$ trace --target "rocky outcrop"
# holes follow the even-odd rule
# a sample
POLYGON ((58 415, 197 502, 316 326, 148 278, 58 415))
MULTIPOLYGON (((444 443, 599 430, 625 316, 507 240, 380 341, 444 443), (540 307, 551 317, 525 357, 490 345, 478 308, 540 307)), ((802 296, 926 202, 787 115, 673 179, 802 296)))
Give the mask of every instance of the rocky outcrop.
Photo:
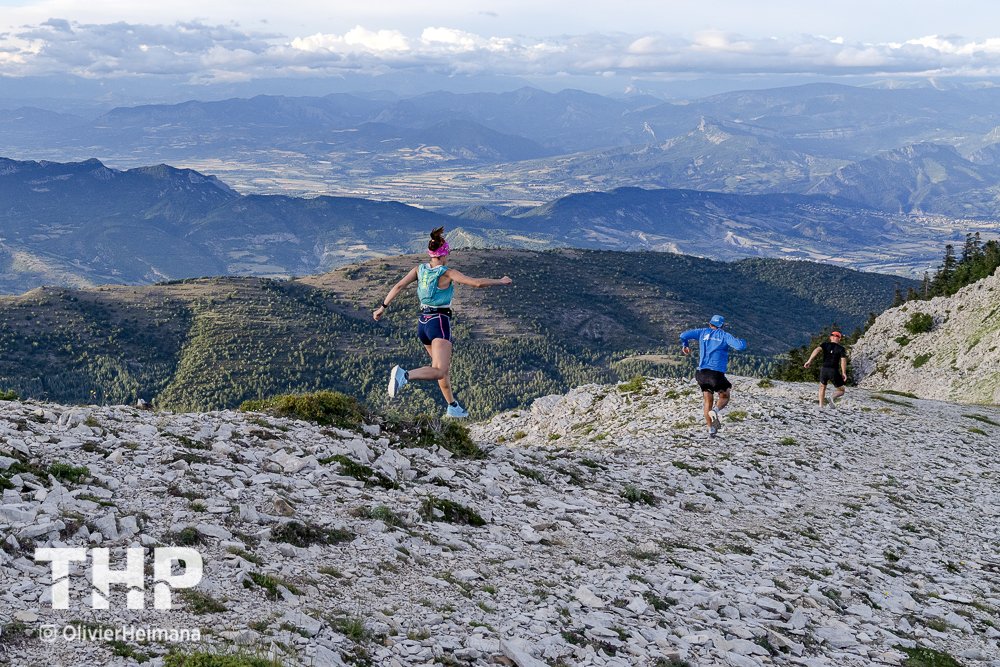
POLYGON ((1000 271, 991 276, 965 287, 951 297, 940 297, 925 301, 912 301, 881 314, 852 350, 852 364, 860 386, 873 389, 902 391, 923 397, 969 403, 1000 404, 1000 271), (921 332, 913 319, 919 314, 930 315, 933 321, 929 331, 921 332))
POLYGON ((181 649, 270 653, 290 665, 787 665, 824 666, 901 665, 915 647, 947 653, 965 665, 1000 665, 996 477, 1000 470, 1000 411, 852 391, 836 409, 817 414, 813 386, 734 378, 735 392, 719 438, 705 438, 697 387, 683 381, 649 380, 624 387, 588 385, 471 427, 485 458, 461 460, 445 449, 410 446, 372 423, 353 432, 246 412, 171 414, 116 407, 84 408, 10 402, 0 404, 0 661, 15 665, 134 665, 140 653, 155 667, 176 643, 41 642, 31 635, 45 625, 204 627, 201 642, 181 649), (33 548, 48 546, 109 547, 113 569, 123 569, 125 548, 189 544, 204 556, 205 576, 193 595, 174 590, 172 611, 126 610, 122 586, 112 587, 110 610, 91 611, 84 568, 70 571, 70 610, 51 610, 48 565, 33 560, 33 548))

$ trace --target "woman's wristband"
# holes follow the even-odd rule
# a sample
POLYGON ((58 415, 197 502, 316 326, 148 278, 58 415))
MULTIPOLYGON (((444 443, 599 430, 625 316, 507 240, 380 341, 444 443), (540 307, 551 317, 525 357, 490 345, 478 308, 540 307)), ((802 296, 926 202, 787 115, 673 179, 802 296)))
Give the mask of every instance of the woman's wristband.
POLYGON ((382 304, 382 308, 384 309, 388 309, 389 305, 384 302, 382 304))

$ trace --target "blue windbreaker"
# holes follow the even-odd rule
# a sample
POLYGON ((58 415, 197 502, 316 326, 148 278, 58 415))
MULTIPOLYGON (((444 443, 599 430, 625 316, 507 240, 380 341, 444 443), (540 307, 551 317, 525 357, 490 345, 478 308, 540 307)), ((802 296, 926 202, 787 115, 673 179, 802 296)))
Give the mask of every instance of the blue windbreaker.
POLYGON ((699 343, 699 364, 698 369, 708 369, 725 373, 727 370, 729 349, 740 351, 745 350, 747 346, 746 340, 737 338, 721 329, 702 328, 689 330, 680 334, 681 344, 686 346, 688 341, 697 339, 699 343))

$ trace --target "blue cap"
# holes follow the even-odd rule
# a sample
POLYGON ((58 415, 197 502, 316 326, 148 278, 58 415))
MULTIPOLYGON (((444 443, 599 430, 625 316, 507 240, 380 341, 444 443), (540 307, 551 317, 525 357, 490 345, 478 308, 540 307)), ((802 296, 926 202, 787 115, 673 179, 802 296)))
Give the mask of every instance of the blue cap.
POLYGON ((716 314, 712 316, 709 323, 713 326, 721 328, 725 325, 725 318, 721 315, 716 314))

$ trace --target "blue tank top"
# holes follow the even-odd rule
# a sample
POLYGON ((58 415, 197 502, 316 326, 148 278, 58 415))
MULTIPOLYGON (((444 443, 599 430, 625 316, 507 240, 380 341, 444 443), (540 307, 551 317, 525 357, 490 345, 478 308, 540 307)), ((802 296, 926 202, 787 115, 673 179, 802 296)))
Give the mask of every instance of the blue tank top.
POLYGON ((449 268, 445 265, 431 268, 429 264, 419 264, 418 269, 418 297, 422 306, 429 307, 450 307, 454 291, 454 281, 444 290, 438 286, 438 280, 449 268))

